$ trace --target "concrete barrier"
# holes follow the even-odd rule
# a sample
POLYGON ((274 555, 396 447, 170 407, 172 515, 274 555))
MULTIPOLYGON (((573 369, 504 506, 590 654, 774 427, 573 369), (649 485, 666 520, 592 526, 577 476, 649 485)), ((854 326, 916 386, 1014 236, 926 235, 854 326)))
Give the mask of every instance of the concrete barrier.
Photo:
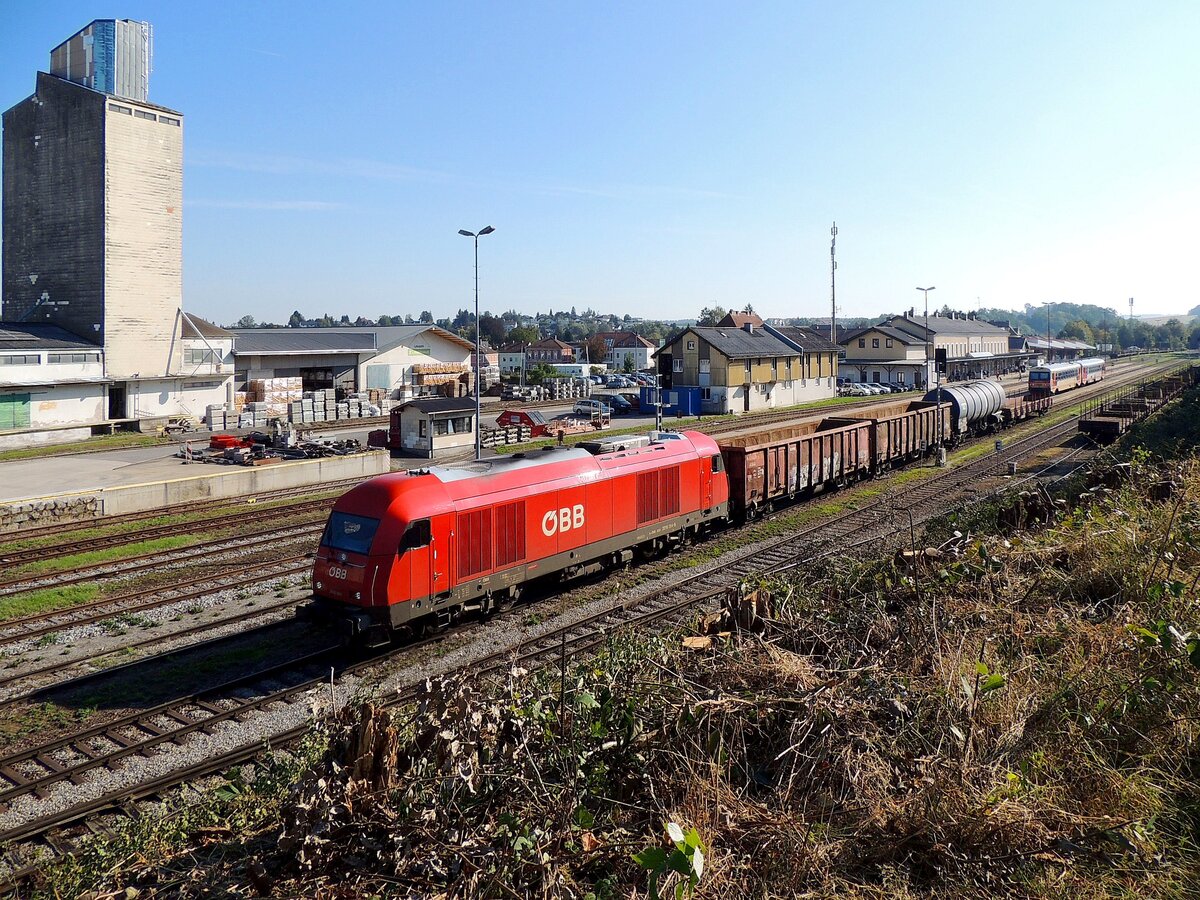
POLYGON ((385 451, 374 451, 349 456, 284 462, 255 467, 203 466, 203 472, 185 477, 138 484, 122 485, 8 501, 0 505, 0 533, 19 530, 23 526, 43 525, 55 521, 74 521, 151 510, 184 503, 239 497, 252 497, 256 494, 355 478, 368 478, 390 471, 390 455, 385 451))

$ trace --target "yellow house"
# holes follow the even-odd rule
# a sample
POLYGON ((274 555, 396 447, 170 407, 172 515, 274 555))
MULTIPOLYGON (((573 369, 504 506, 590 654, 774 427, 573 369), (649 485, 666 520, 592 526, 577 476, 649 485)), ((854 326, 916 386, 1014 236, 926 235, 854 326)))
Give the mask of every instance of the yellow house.
POLYGON ((665 387, 677 389, 694 387, 699 388, 702 412, 712 414, 737 413, 791 406, 836 395, 837 346, 799 329, 778 329, 746 320, 742 325, 693 326, 669 339, 655 355, 665 387), (797 332, 789 337, 787 331, 797 332))

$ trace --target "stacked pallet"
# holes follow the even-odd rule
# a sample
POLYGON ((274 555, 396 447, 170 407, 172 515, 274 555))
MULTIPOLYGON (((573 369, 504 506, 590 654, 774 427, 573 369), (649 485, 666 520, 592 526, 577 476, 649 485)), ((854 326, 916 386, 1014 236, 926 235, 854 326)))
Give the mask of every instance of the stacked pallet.
POLYGON ((283 417, 287 414, 289 403, 302 400, 303 385, 300 377, 283 377, 278 378, 251 380, 248 385, 249 399, 257 403, 264 403, 270 416, 283 417))
POLYGON ((480 442, 482 447, 493 447, 528 442, 532 436, 532 430, 527 426, 509 426, 497 428, 483 428, 480 433, 480 442))
POLYGON ((582 378, 557 378, 549 380, 545 385, 546 391, 546 399, 558 400, 573 399, 584 399, 591 396, 593 384, 590 379, 582 378))
POLYGON ((238 413, 228 410, 225 406, 214 404, 207 407, 206 421, 210 431, 224 431, 237 426, 238 413))

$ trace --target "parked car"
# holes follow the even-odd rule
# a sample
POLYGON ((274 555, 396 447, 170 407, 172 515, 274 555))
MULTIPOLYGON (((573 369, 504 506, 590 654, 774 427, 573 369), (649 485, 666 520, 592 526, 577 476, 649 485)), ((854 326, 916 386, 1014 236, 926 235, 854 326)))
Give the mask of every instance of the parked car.
POLYGON ((605 382, 604 376, 598 375, 591 375, 589 377, 592 383, 596 385, 603 386, 605 382))
POLYGON ((864 383, 849 383, 845 389, 848 396, 856 396, 863 397, 875 395, 876 392, 864 383))
POLYGON ((619 394, 613 394, 605 398, 611 407, 612 415, 625 415, 632 414, 635 410, 634 406, 624 397, 619 394))
POLYGON ((619 396, 625 399, 631 406, 633 410, 640 410, 640 395, 636 392, 622 392, 619 396))
POLYGON ((895 393, 902 393, 910 390, 913 388, 902 382, 890 382, 889 385, 895 393))
POLYGON ((872 382, 867 385, 874 389, 877 394, 888 394, 892 393, 891 389, 878 382, 872 382))
POLYGON ((576 415, 591 417, 598 415, 605 416, 611 415, 611 407, 597 399, 580 399, 574 404, 573 411, 576 415))

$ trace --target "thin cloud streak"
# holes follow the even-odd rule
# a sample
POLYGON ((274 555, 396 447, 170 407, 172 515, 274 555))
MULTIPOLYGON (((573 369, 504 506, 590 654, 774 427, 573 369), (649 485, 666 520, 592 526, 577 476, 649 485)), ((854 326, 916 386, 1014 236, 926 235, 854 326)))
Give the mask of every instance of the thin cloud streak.
POLYGON ((313 200, 233 200, 199 199, 185 201, 185 206, 218 209, 258 210, 271 211, 324 211, 345 208, 345 204, 332 202, 313 200))

